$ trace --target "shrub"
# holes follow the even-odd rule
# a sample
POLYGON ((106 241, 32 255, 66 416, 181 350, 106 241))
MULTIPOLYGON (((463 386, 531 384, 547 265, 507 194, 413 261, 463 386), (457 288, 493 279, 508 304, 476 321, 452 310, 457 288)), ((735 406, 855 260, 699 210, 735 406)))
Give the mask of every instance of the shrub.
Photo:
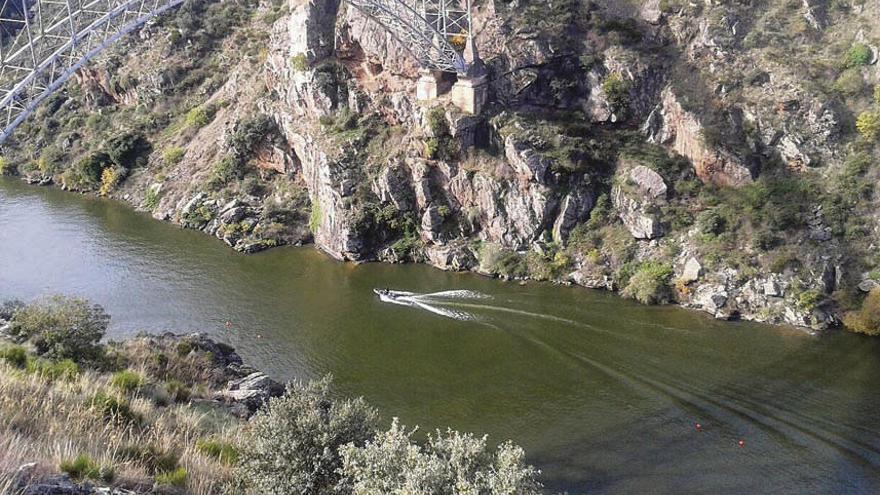
POLYGON ((673 269, 671 265, 660 262, 650 261, 639 265, 629 280, 623 292, 623 296, 632 298, 644 304, 655 304, 668 301, 669 295, 670 283, 673 273, 673 269))
POLYGON ((541 493, 542 486, 537 480, 538 470, 524 462, 524 453, 522 449, 508 442, 501 445, 493 452, 487 449, 487 437, 480 438, 450 430, 445 433, 437 432, 429 437, 425 445, 419 445, 412 441, 412 431, 408 431, 395 419, 388 431, 382 433, 362 447, 350 444, 342 448, 343 468, 345 488, 356 494, 401 493, 443 494, 468 493, 535 495, 541 493))
POLYGON ((103 349, 98 343, 104 335, 109 323, 109 317, 101 306, 92 304, 85 299, 73 297, 54 296, 21 308, 14 313, 8 332, 11 337, 18 342, 30 341, 34 346, 38 354, 51 359, 70 359, 80 363, 88 363, 96 361, 102 354, 103 349))
POLYGON ((307 56, 304 52, 291 57, 290 62, 291 68, 298 72, 303 72, 309 69, 309 61, 307 56))
POLYGON ((866 65, 871 62, 872 55, 872 51, 870 47, 863 43, 854 43, 844 56, 844 67, 858 67, 866 65))
POLYGON ((115 471, 110 467, 100 465, 89 456, 85 454, 81 454, 72 460, 67 460, 60 463, 59 469, 70 476, 73 480, 83 480, 87 479, 106 482, 107 483, 112 482, 115 477, 115 471))
POLYGON ((838 92, 844 95, 853 97, 862 94, 865 88, 864 80, 859 70, 854 68, 846 70, 840 74, 833 84, 833 89, 838 92))
POLYGON ((726 216, 722 214, 723 212, 717 208, 713 208, 702 212, 697 217, 697 225, 700 233, 704 235, 716 236, 726 231, 728 226, 728 222, 726 216))
POLYGON ((120 448, 118 452, 118 456, 123 459, 129 461, 134 461, 140 464, 145 468, 147 472, 154 475, 158 473, 171 472, 178 468, 180 457, 175 451, 165 451, 152 444, 146 445, 127 445, 120 448))
POLYGON ((114 164, 127 170, 135 166, 143 166, 151 150, 151 146, 144 135, 138 132, 127 132, 110 139, 104 147, 107 155, 114 164))
POLYGON ((329 378, 307 384, 291 383, 283 397, 272 399, 265 408, 254 416, 241 446, 240 460, 236 473, 236 482, 244 493, 324 494, 333 492, 340 478, 339 470, 342 464, 338 449, 347 444, 362 446, 373 436, 379 415, 361 399, 336 400, 331 397, 329 378))
POLYGON ((166 163, 170 165, 174 165, 180 162, 183 158, 186 152, 182 147, 175 147, 168 147, 163 153, 163 159, 166 163))
POLYGON ((309 219, 309 228, 313 235, 317 233, 322 221, 322 212, 321 207, 319 202, 313 202, 311 208, 309 219))
POLYGON ((872 141, 876 139, 880 136, 880 111, 866 111, 859 115, 856 122, 856 126, 860 134, 866 139, 872 141))
POLYGON ((237 449, 231 444, 213 440, 199 440, 196 444, 196 448, 199 452, 220 462, 231 465, 237 463, 239 456, 237 449))
POLYGON ((194 128, 199 128, 203 127, 209 123, 213 117, 214 112, 204 106, 199 106, 188 111, 185 117, 185 122, 187 126, 194 128))
POLYGON ((629 83, 622 78, 621 75, 615 72, 608 75, 602 83, 602 89, 612 107, 616 111, 621 111, 626 109, 629 104, 629 95, 630 87, 629 83))
POLYGON ((7 175, 14 175, 17 173, 17 169, 15 165, 4 157, 0 157, 0 176, 7 175))
POLYGON ((188 400, 191 394, 190 389, 182 381, 172 379, 167 381, 164 386, 166 392, 174 402, 183 402, 188 400))
POLYGON ((112 375, 109 381, 109 384, 126 393, 131 393, 141 388, 144 383, 144 378, 138 373, 131 370, 124 370, 116 372, 112 375))
MULTIPOLYGON (((879 84, 875 86, 874 91, 874 99, 875 103, 880 104, 880 84, 879 84)), ((2 170, 2 166, 0 166, 0 170, 2 170)))
POLYGON ((155 477, 155 485, 162 486, 183 487, 186 485, 186 481, 188 474, 186 469, 182 467, 178 467, 172 471, 158 473, 155 477))
POLYGON ((868 295, 863 302, 861 308, 857 311, 853 311, 846 314, 844 318, 844 323, 846 328, 854 332, 870 335, 880 335, 880 289, 874 289, 868 295))
POLYGON ((132 409, 130 403, 126 400, 102 393, 96 393, 89 404, 99 412, 105 419, 125 423, 139 424, 141 420, 140 416, 132 409))
POLYGON ((102 170, 101 181, 101 185, 98 193, 103 196, 107 195, 114 189, 121 179, 124 173, 124 170, 118 167, 109 167, 102 170))
POLYGON ((155 209, 158 205, 159 201, 159 188, 157 187, 151 186, 147 188, 144 198, 144 207, 151 211, 155 209))
POLYGON ((72 168, 65 172, 62 177, 63 184, 67 187, 80 189, 93 187, 99 183, 103 170, 111 164, 111 159, 106 153, 100 152, 92 152, 75 163, 72 168))
POLYGON ((28 361, 26 350, 22 346, 13 345, 0 348, 0 361, 5 361, 10 365, 19 368, 24 368, 28 361))
POLYGON ((76 363, 69 359, 65 359, 57 361, 50 361, 41 359, 27 361, 27 370, 31 373, 45 379, 52 381, 61 379, 69 381, 77 377, 80 372, 80 368, 76 363))

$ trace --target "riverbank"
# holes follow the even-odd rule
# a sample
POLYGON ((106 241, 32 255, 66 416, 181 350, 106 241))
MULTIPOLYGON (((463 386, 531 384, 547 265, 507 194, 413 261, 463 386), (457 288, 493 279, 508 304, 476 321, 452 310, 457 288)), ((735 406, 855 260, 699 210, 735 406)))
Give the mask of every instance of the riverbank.
POLYGON ((311 383, 292 382, 286 387, 247 365, 233 349, 202 334, 143 335, 120 342, 99 343, 110 319, 101 307, 80 299, 56 296, 27 304, 6 301, 0 307, 0 493, 7 495, 64 495, 207 494, 320 493, 332 486, 335 493, 373 493, 395 489, 396 482, 428 494, 452 484, 469 483, 477 490, 500 494, 537 494, 542 486, 535 480, 539 472, 523 462, 523 450, 507 442, 492 451, 482 439, 449 430, 429 437, 427 442, 415 443, 410 430, 395 419, 385 432, 376 410, 360 399, 344 399, 331 392, 329 378, 311 383), (459 465, 448 458, 456 445, 466 449, 459 465), (420 460, 432 465, 432 473, 422 472, 409 462, 420 460), (407 448, 407 462, 393 456, 394 450, 407 448))
MULTIPOLYGON (((286 245, 311 246, 337 261, 359 263, 375 261, 397 264, 408 262, 422 263, 444 271, 464 271, 509 281, 530 282, 548 282, 610 292, 646 304, 674 304, 686 309, 707 313, 720 320, 745 320, 784 326, 793 326, 814 332, 840 326, 843 316, 836 307, 817 305, 820 295, 799 281, 797 272, 754 274, 745 277, 736 270, 724 269, 711 276, 695 257, 679 254, 680 267, 674 270, 660 262, 650 264, 652 256, 665 249, 664 245, 652 243, 643 247, 639 256, 649 261, 643 264, 632 264, 625 280, 597 269, 593 264, 576 263, 577 269, 570 271, 571 266, 550 267, 553 261, 539 261, 549 265, 535 270, 516 267, 524 260, 510 258, 510 254, 496 250, 491 246, 449 246, 451 257, 439 257, 426 254, 406 259, 395 256, 391 250, 376 258, 347 259, 314 243, 310 236, 300 236, 292 240, 277 237, 275 232, 259 228, 261 207, 249 206, 246 198, 223 202, 211 199, 207 194, 200 193, 179 203, 170 210, 146 210, 141 199, 127 192, 130 188, 122 187, 120 191, 106 194, 103 198, 114 200, 138 211, 149 213, 156 220, 171 223, 185 229, 198 231, 218 239, 236 251, 251 254, 286 245), (192 214, 197 211, 208 220, 192 222, 192 214), (749 311, 730 310, 732 303, 749 311), (248 229, 235 228, 235 224, 249 224, 248 229), (511 264, 506 269, 498 269, 506 264, 511 264)), ((51 177, 35 177, 23 176, 18 178, 34 187, 56 187, 51 177)), ((92 197, 102 197, 91 191, 75 191, 60 187, 67 192, 92 197)), ((569 249, 580 250, 583 240, 575 238, 570 241, 569 249)), ((832 275, 824 272, 820 274, 810 271, 811 275, 826 279, 832 275)), ((530 258, 533 253, 518 253, 523 259, 530 258)), ((561 258, 567 264, 572 262, 566 255, 561 258)), ((865 292, 875 287, 865 283, 865 292)))

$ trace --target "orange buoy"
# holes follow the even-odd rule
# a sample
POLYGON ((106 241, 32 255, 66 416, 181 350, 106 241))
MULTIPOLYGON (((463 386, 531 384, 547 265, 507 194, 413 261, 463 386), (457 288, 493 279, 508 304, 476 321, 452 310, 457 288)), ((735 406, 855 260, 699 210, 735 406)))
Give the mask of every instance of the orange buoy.
POLYGON ((695 428, 698 432, 702 432, 702 425, 699 423, 695 423, 695 428))
POLYGON ((744 440, 740 440, 738 441, 738 445, 740 448, 744 448, 745 444, 744 440))
POLYGON ((232 325, 231 321, 228 320, 225 322, 225 326, 228 328, 232 326, 232 325))

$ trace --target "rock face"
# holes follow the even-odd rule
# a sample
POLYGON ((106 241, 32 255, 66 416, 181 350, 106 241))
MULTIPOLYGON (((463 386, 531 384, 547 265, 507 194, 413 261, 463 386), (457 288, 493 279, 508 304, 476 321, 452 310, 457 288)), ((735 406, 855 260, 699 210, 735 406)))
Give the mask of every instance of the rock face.
POLYGON ((655 239, 663 235, 663 228, 659 207, 666 201, 667 187, 662 177, 654 171, 643 165, 630 166, 626 165, 620 165, 621 174, 618 179, 619 184, 614 187, 612 198, 614 206, 618 210, 621 221, 636 239, 655 239))
POLYGON ((214 398, 232 404, 243 404, 247 409, 247 415, 253 414, 263 406, 269 399, 283 395, 284 391, 284 387, 261 372, 255 372, 239 379, 231 380, 228 384, 225 390, 218 392, 214 398))
POLYGON ((697 116, 683 108, 671 88, 667 87, 662 93, 660 104, 652 111, 647 120, 644 129, 649 141, 670 146, 677 153, 688 158, 692 163, 698 175, 704 182, 726 186, 740 186, 752 182, 756 173, 753 166, 744 159, 725 149, 708 145, 704 140, 707 132, 697 116))

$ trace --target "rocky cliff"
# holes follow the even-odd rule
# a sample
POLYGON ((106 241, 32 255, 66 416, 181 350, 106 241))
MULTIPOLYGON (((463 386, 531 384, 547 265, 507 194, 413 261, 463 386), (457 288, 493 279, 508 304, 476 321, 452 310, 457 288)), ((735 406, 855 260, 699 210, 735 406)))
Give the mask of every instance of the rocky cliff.
POLYGON ((503 277, 544 279, 621 291, 646 302, 673 301, 725 318, 742 318, 820 328, 835 324, 875 283, 877 218, 872 186, 877 174, 877 131, 859 123, 880 115, 878 52, 880 2, 837 2, 833 6, 772 0, 715 3, 492 0, 475 1, 477 42, 490 73, 490 105, 482 115, 463 114, 444 95, 432 102, 415 101, 416 62, 395 39, 356 10, 336 0, 289 0, 272 3, 191 2, 176 17, 148 27, 57 97, 21 131, 7 156, 8 165, 29 180, 111 195, 152 211, 154 216, 204 231, 243 251, 310 242, 339 260, 423 261, 443 269, 470 270, 503 277))

